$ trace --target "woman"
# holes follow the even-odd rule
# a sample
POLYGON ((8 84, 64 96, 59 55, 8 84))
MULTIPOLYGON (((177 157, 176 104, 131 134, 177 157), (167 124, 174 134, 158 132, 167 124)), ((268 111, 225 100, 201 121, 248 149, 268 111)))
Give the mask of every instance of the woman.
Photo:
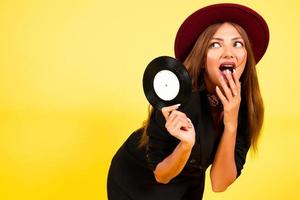
POLYGON ((165 107, 160 111, 150 108, 148 118, 142 127, 131 134, 127 140, 118 151, 112 160, 108 176, 107 188, 109 200, 125 199, 150 200, 170 199, 175 200, 202 199, 205 182, 205 171, 211 165, 210 177, 213 191, 222 192, 240 176, 250 145, 256 152, 259 133, 262 126, 264 109, 257 78, 255 66, 267 49, 269 38, 269 33, 267 25, 261 16, 249 8, 238 4, 215 4, 198 10, 187 18, 181 26, 177 34, 175 42, 175 52, 176 58, 183 62, 188 71, 192 81, 193 92, 187 105, 183 108, 178 105, 165 107))

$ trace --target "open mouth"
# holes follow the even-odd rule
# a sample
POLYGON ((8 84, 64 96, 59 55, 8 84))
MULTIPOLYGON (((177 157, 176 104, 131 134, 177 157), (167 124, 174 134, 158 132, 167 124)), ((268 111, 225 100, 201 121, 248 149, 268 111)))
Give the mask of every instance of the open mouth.
POLYGON ((233 73, 233 71, 235 68, 235 64, 233 63, 231 64, 221 64, 219 68, 222 73, 225 73, 227 69, 228 70, 232 73, 233 73))

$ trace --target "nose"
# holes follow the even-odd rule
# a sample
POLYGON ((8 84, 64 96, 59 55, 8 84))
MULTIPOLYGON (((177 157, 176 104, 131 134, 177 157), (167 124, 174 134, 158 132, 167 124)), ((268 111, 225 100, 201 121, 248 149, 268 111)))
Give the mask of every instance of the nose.
POLYGON ((234 54, 231 48, 230 47, 226 47, 224 48, 223 57, 226 58, 234 58, 234 54))

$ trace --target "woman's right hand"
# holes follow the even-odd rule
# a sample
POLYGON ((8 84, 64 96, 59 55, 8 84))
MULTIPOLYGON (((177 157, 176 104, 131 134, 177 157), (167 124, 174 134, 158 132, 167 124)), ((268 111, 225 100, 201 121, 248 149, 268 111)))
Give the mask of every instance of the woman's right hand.
POLYGON ((165 126, 169 133, 173 136, 180 140, 183 144, 190 148, 194 147, 195 139, 195 130, 191 120, 186 116, 186 114, 177 110, 180 105, 181 104, 161 108, 162 113, 166 120, 166 122, 165 126))

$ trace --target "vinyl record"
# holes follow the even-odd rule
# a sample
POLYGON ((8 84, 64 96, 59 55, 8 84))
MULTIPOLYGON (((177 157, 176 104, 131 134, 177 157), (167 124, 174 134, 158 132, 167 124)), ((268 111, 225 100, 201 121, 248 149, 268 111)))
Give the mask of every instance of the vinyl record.
POLYGON ((178 60, 174 58, 166 56, 162 56, 156 58, 149 63, 144 72, 143 81, 143 87, 145 95, 150 104, 155 108, 159 110, 163 107, 174 105, 180 103, 182 108, 187 103, 190 97, 192 91, 191 80, 187 71, 183 64, 178 60))

